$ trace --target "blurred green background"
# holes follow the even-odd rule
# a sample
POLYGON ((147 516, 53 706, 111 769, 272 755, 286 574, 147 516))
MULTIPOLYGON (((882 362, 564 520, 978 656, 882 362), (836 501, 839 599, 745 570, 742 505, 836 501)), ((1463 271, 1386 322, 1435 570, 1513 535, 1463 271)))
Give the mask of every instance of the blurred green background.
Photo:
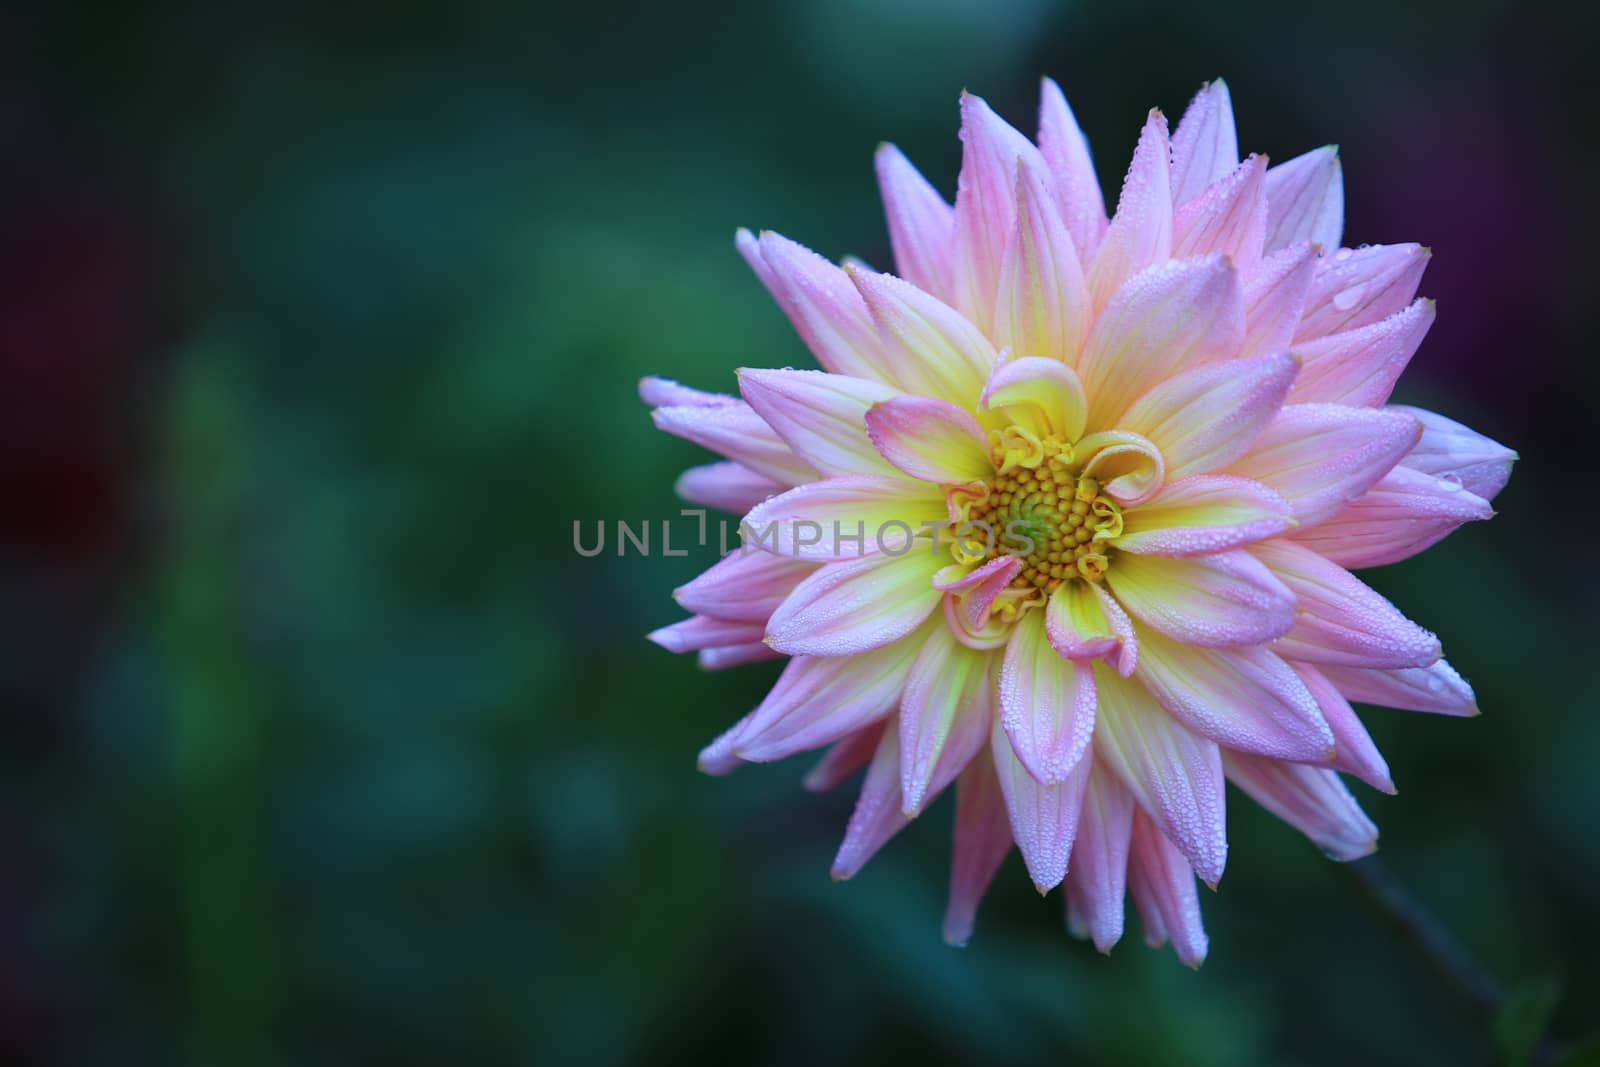
POLYGON ((1597 226, 1593 7, 1360 1, 1331 5, 965 3, 949 0, 660 4, 92 5, 12 4, 0 42, 0 366, 0 539, 5 810, 0 822, 0 1058, 52 1064, 666 1063, 1492 1064, 1499 1056, 1489 1020, 1441 983, 1334 865, 1235 793, 1229 875, 1203 902, 1213 951, 1198 975, 1129 934, 1108 960, 1064 935, 1057 898, 1040 902, 1012 857, 963 951, 939 941, 951 807, 942 801, 850 884, 832 884, 827 867, 854 797, 801 792, 804 761, 702 778, 695 751, 760 699, 776 664, 707 675, 641 637, 679 615, 667 593, 713 558, 576 557, 572 521, 674 517, 673 479, 698 450, 655 433, 633 390, 647 372, 729 390, 735 365, 806 365, 809 357, 731 247, 735 226, 773 227, 828 254, 890 265, 870 163, 875 143, 893 139, 950 195, 958 164, 956 96, 965 85, 1030 133, 1041 73, 1062 81, 1114 191, 1146 107, 1177 115, 1202 80, 1228 77, 1245 147, 1282 159, 1329 140, 1343 145, 1349 243, 1421 240, 1436 252, 1423 287, 1441 313, 1400 394, 1457 416, 1522 451, 1498 517, 1370 580, 1442 636, 1486 712, 1471 722, 1379 711, 1366 716, 1401 785, 1395 799, 1359 787, 1393 868, 1512 990, 1560 982, 1553 1032, 1572 1043, 1600 1024, 1600 867, 1592 447, 1597 226))

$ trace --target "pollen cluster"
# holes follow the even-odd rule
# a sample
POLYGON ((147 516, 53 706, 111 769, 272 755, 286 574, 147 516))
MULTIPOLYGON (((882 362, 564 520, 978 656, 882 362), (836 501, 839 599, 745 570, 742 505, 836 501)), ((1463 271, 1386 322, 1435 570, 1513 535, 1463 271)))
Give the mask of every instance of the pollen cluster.
POLYGON ((965 488, 955 502, 962 519, 954 548, 957 559, 972 562, 1010 554, 1022 558, 1022 566, 1012 584, 1020 589, 1054 590, 1064 581, 1075 579, 1097 582, 1103 578, 1109 562, 1109 547, 1105 542, 1122 534, 1123 520, 1120 506, 1102 493, 1096 480, 1075 467, 1072 445, 1054 435, 1041 438, 1018 426, 990 433, 991 450, 998 474, 987 484, 965 488))

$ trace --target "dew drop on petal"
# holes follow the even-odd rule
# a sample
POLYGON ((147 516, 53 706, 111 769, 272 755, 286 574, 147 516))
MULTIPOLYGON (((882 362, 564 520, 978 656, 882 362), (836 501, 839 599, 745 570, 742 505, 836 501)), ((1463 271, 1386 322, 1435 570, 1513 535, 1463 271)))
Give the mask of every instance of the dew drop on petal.
POLYGON ((1332 305, 1339 310, 1347 311, 1354 307, 1360 300, 1365 288, 1364 283, 1342 290, 1335 294, 1331 300, 1332 305))
POLYGON ((1452 472, 1448 472, 1441 475, 1438 480, 1439 488, 1446 492, 1457 492, 1463 490, 1463 481, 1459 474, 1452 472))

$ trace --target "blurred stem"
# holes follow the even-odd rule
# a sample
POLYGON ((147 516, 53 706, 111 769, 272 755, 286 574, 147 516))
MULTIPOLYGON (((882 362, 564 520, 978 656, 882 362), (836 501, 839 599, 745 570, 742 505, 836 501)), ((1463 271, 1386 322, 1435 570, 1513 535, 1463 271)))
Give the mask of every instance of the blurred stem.
POLYGON ((1376 855, 1370 855, 1341 866, 1361 886, 1368 898, 1406 938, 1417 952, 1460 994, 1489 1016, 1497 1015, 1505 1003, 1506 995, 1502 986, 1476 959, 1465 946, 1387 867, 1376 855))
POLYGON ((180 919, 187 993, 185 1053, 192 1064, 248 1065, 269 1062, 270 945, 264 855, 265 835, 260 804, 263 723, 257 702, 258 685, 242 631, 237 558, 242 458, 235 388, 214 343, 201 342, 180 357, 164 466, 167 513, 166 556, 158 574, 159 630, 168 665, 174 778, 178 803, 180 919))

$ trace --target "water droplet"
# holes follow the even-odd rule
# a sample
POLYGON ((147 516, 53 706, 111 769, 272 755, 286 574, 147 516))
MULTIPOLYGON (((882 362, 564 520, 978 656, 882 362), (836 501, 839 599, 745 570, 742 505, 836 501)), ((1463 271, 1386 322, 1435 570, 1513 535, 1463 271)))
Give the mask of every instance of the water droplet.
POLYGON ((1331 300, 1332 306, 1341 311, 1347 311, 1353 308, 1358 302, 1363 294, 1365 288, 1365 284, 1359 284, 1343 290, 1334 295, 1331 300))
POLYGON ((1463 490, 1463 481, 1459 474, 1452 472, 1447 472, 1439 477, 1438 481, 1439 487, 1446 492, 1457 492, 1463 490))

